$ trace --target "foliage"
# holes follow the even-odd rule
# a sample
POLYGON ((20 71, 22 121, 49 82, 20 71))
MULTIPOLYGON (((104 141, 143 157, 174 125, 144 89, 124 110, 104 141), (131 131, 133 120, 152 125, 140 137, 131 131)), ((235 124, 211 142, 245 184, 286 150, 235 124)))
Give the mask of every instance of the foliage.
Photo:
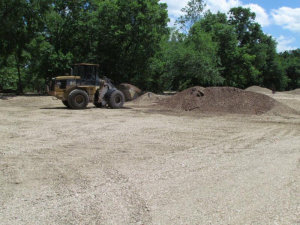
POLYGON ((2 56, 7 57, 10 55, 14 55, 15 59, 15 63, 18 73, 18 90, 21 94, 23 91, 21 76, 22 70, 25 66, 28 54, 26 52, 26 47, 29 42, 35 37, 36 33, 42 26, 41 15, 43 15, 48 5, 44 2, 37 0, 28 1, 26 0, 17 0, 13 1, 5 0, 0 0, 0 24, 1 28, 0 35, 0 49, 2 56))
POLYGON ((132 82, 144 88, 145 72, 150 59, 158 49, 162 36, 168 33, 167 25, 168 18, 165 4, 159 4, 157 0, 134 0, 130 1, 116 0, 103 0, 99 5, 97 13, 98 22, 97 25, 98 34, 97 39, 99 40, 97 46, 97 62, 99 62, 104 73, 109 75, 113 80, 132 82))
POLYGON ((281 90, 285 88, 287 84, 287 78, 280 67, 280 63, 277 58, 275 48, 276 50, 276 42, 269 36, 264 34, 259 24, 254 21, 256 15, 248 9, 240 7, 230 9, 228 20, 226 14, 221 13, 213 14, 208 11, 202 19, 194 25, 193 29, 203 30, 212 35, 212 40, 218 44, 218 55, 220 59, 222 68, 221 76, 225 79, 224 85, 245 88, 252 85, 261 85, 278 90, 281 90))
MULTIPOLYGON (((15 61, 13 56, 9 56, 5 61, 5 66, 0 67, 0 90, 15 90, 17 89, 17 85, 16 85, 18 80, 17 71, 15 64, 15 61)), ((0 58, 0 63, 2 60, 2 65, 4 65, 4 59, 2 58, 0 58)))
POLYGON ((130 82, 146 90, 156 91, 171 90, 181 90, 194 85, 210 86, 219 85, 233 86, 243 88, 252 85, 259 85, 278 90, 300 88, 300 54, 298 50, 276 54, 276 43, 272 37, 264 34, 259 24, 255 22, 255 14, 249 10, 241 7, 230 9, 229 14, 205 12, 205 5, 203 0, 190 0, 187 5, 182 11, 184 15, 177 19, 180 29, 166 27, 168 20, 167 5, 162 3, 158 0, 74 0, 70 1, 56 0, 0 0, 0 88, 7 89, 16 89, 20 92, 27 90, 43 92, 45 85, 53 77, 69 73, 72 63, 87 62, 100 64, 102 74, 110 77, 116 82, 130 82))
POLYGON ((181 29, 187 33, 189 29, 193 26, 193 24, 200 20, 203 12, 206 5, 203 0, 189 0, 186 7, 181 10, 184 14, 177 19, 176 23, 179 24, 181 29))
POLYGON ((300 88, 300 49, 296 49, 298 50, 287 51, 283 52, 284 53, 279 54, 279 59, 281 62, 284 70, 289 80, 288 81, 288 90, 299 88, 300 88))
POLYGON ((191 35, 180 41, 176 41, 179 37, 172 37, 172 41, 163 41, 161 50, 154 58, 150 66, 150 76, 153 84, 157 81, 162 84, 162 88, 166 90, 182 90, 191 86, 199 85, 200 84, 206 86, 222 84, 223 78, 219 76, 219 71, 217 67, 218 59, 216 55, 216 45, 211 41, 211 37, 207 33, 202 35, 191 35), (159 77, 153 77, 157 74, 159 74, 159 77), (152 76, 151 75, 152 70, 152 76))

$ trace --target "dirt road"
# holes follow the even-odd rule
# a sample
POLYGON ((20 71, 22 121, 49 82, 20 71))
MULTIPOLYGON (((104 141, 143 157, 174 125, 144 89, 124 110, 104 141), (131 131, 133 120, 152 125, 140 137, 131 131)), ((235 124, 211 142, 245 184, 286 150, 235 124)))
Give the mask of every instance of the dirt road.
MULTIPOLYGON (((239 115, 178 115, 141 108, 129 104, 127 109, 117 110, 88 108, 87 110, 74 111, 64 108, 60 102, 48 97, 17 97, 0 101, 0 224, 188 224, 300 224, 300 198, 300 115, 279 115, 245 116, 239 115)), ((300 110, 300 96, 285 94, 279 94, 274 96, 280 101, 300 110)))

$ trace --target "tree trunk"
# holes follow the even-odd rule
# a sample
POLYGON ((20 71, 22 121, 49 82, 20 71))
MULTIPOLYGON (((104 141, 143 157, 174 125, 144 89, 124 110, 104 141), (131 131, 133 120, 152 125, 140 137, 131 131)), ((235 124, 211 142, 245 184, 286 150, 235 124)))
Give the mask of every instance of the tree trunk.
POLYGON ((18 77, 18 94, 23 94, 23 90, 21 77, 20 66, 19 62, 17 63, 18 77))
POLYGON ((18 54, 16 52, 15 57, 16 63, 18 74, 18 82, 17 93, 19 94, 23 94, 23 90, 21 77, 20 64, 20 58, 18 54))
POLYGON ((4 83, 4 76, 2 74, 0 88, 0 92, 3 91, 4 83))

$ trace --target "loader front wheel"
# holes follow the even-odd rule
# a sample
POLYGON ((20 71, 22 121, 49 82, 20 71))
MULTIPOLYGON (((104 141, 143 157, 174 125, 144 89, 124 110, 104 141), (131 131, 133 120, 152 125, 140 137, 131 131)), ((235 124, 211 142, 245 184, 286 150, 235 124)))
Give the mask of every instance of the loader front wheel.
POLYGON ((84 91, 79 89, 75 89, 70 93, 68 98, 68 102, 70 106, 70 108, 75 109, 83 109, 87 107, 89 100, 88 94, 84 91))
POLYGON ((118 90, 113 91, 109 96, 109 100, 108 103, 111 108, 116 109, 122 108, 124 104, 125 100, 125 98, 122 92, 118 90))

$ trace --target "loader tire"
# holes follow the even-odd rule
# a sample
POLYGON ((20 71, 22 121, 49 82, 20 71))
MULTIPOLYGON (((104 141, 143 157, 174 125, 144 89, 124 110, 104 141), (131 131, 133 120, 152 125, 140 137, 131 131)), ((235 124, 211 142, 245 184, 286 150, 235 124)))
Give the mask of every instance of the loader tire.
POLYGON ((114 109, 118 109, 123 107, 125 100, 125 98, 122 92, 118 90, 115 90, 109 94, 108 100, 108 104, 110 108, 114 109))
POLYGON ((70 108, 70 106, 68 102, 69 101, 62 101, 63 104, 68 108, 70 108))
POLYGON ((84 91, 79 89, 75 89, 69 94, 68 98, 68 102, 70 106, 70 108, 75 109, 83 109, 87 107, 89 100, 88 94, 84 91))

